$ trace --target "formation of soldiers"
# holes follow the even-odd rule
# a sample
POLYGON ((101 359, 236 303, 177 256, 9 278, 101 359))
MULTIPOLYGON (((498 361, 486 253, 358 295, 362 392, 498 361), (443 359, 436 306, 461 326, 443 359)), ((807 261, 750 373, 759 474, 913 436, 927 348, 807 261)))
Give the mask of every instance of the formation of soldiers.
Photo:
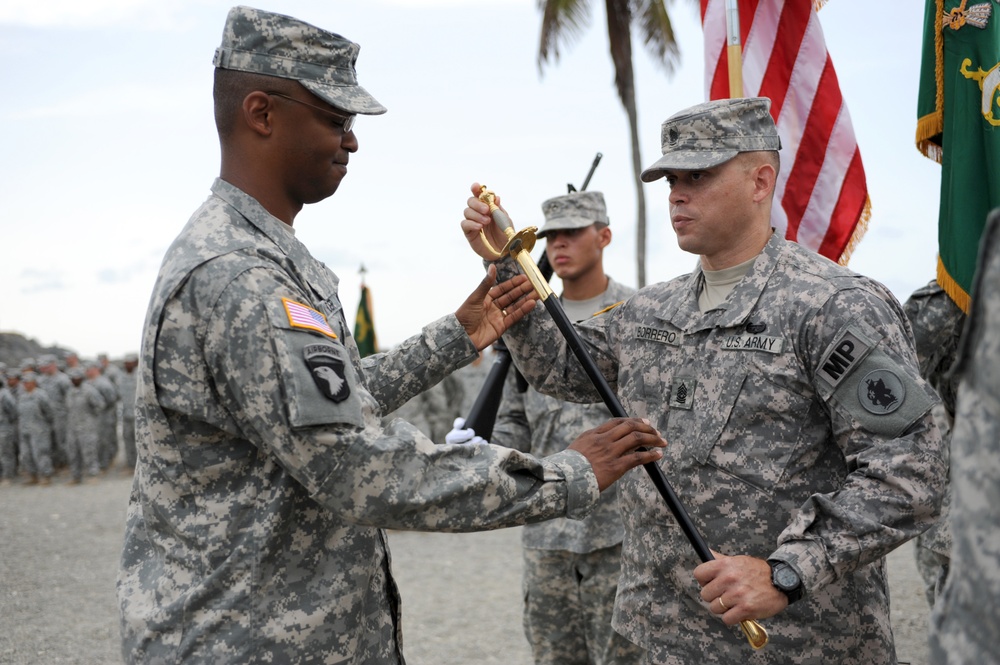
POLYGON ((131 472, 135 465, 135 401, 137 355, 125 356, 120 365, 112 362, 103 353, 94 361, 82 361, 72 352, 61 358, 51 354, 22 360, 15 368, 0 362, 0 485, 50 485, 56 477, 68 476, 70 483, 95 482, 112 468, 120 451, 124 451, 123 472, 131 472))

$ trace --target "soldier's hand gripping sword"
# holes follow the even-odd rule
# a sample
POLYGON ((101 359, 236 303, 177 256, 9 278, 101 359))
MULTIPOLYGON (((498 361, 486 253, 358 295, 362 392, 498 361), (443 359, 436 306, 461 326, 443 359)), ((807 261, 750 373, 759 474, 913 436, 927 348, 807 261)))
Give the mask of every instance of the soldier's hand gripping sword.
MULTIPOLYGON (((492 219, 507 237, 507 243, 501 251, 493 247, 481 229, 480 236, 486 248, 498 259, 509 255, 516 261, 533 286, 563 336, 614 417, 630 417, 612 390, 597 365, 584 346, 581 338, 563 309, 560 300, 554 297, 547 280, 542 277, 530 254, 536 239, 536 227, 530 226, 516 232, 511 221, 504 211, 497 206, 494 193, 483 185, 478 198, 489 205, 492 219)), ((701 560, 705 562, 714 560, 714 556, 674 491, 663 472, 655 461, 642 465, 701 560)), ((756 620, 743 620, 739 625, 753 649, 759 649, 766 645, 768 638, 766 631, 756 620)))

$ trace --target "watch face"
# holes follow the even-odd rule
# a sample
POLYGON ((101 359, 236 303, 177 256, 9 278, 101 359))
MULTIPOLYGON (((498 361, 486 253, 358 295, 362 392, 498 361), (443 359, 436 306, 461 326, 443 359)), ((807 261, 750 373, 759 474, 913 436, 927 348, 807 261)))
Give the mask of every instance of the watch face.
POLYGON ((800 583, 800 579, 794 570, 787 564, 774 566, 774 581, 775 585, 782 589, 789 590, 796 588, 800 583))

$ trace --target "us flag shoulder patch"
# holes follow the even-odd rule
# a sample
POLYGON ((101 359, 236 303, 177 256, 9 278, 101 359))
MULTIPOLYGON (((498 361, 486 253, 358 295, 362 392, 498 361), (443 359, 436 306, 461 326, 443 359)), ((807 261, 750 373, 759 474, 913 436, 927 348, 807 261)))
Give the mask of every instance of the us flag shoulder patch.
POLYGON ((294 328, 298 328, 316 331, 335 339, 339 338, 328 323, 324 315, 318 311, 301 303, 296 302, 286 298, 282 298, 282 302, 289 319, 289 324, 294 328))

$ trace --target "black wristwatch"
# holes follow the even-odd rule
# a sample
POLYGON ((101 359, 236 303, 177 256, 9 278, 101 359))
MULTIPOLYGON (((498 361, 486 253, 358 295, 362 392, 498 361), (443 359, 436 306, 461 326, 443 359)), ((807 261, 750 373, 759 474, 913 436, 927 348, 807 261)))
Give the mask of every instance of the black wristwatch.
POLYGON ((788 599, 789 605, 799 600, 803 594, 802 582, 799 576, 791 565, 783 561, 775 560, 768 560, 767 562, 771 568, 771 579, 772 585, 785 594, 788 599))

